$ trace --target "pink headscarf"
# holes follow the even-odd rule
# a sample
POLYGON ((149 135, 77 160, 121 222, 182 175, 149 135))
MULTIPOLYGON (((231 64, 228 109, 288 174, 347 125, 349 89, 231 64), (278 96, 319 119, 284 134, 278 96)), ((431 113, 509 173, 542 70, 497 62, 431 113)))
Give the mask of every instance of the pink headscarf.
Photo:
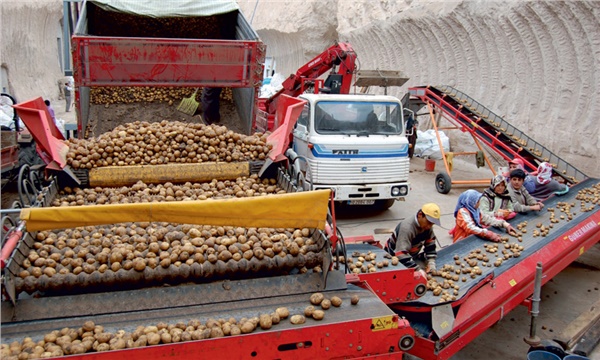
POLYGON ((546 162, 542 162, 538 167, 537 182, 542 185, 545 184, 549 183, 552 179, 552 165, 546 162))

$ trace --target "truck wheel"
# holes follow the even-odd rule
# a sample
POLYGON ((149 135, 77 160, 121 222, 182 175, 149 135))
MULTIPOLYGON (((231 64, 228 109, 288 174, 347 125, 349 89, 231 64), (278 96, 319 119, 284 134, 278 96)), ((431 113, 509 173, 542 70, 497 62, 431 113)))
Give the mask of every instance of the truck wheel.
POLYGON ((375 202, 375 206, 379 209, 382 210, 386 210, 393 206, 395 202, 395 199, 388 199, 384 200, 378 200, 375 202))
POLYGON ((451 179, 449 175, 445 173, 442 172, 437 175, 435 180, 436 184, 436 188, 438 192, 442 194, 446 194, 450 192, 451 188, 451 179))

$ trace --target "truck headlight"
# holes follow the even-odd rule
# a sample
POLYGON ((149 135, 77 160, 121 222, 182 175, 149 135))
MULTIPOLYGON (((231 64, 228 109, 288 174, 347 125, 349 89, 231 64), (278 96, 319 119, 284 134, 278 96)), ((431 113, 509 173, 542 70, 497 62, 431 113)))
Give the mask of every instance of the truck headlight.
POLYGON ((395 197, 398 196, 403 196, 407 195, 408 191, 408 187, 403 185, 404 186, 396 186, 392 187, 391 191, 391 195, 395 197))

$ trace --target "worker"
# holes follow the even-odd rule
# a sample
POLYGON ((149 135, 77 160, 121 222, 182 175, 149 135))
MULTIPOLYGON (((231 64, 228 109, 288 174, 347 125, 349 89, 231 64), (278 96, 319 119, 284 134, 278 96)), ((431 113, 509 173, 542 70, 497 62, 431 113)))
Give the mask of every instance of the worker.
POLYGON ((51 117, 54 122, 56 122, 55 112, 49 100, 44 100, 44 102, 51 117))
POLYGON ((569 185, 563 184, 552 178, 553 169, 552 165, 546 162, 542 162, 538 167, 537 176, 530 175, 525 178, 524 186, 532 197, 538 201, 542 201, 548 198, 553 194, 558 195, 566 194, 569 190, 569 185))
POLYGON ((220 95, 222 91, 222 88, 212 88, 204 87, 202 93, 201 100, 202 104, 203 116, 204 120, 209 124, 217 123, 220 122, 220 95))
POLYGON ((65 97, 66 107, 65 111, 68 112, 70 112, 71 102, 72 97, 73 87, 72 83, 69 81, 67 81, 64 86, 64 93, 65 97))
POLYGON ((499 242, 502 238, 498 235, 485 227, 492 226, 506 229, 509 234, 516 236, 516 231, 509 223, 504 220, 494 218, 481 212, 479 208, 482 194, 475 190, 469 189, 462 193, 459 197, 457 205, 455 209, 454 214, 456 221, 456 226, 449 232, 453 237, 453 243, 461 240, 471 235, 475 235, 494 242, 499 242))
POLYGON ((409 152, 408 154, 410 159, 412 159, 414 154, 417 138, 417 133, 418 121, 414 117, 412 113, 409 113, 408 116, 405 116, 406 119, 405 130, 409 143, 409 152))
POLYGON ((526 188, 523 186, 526 175, 525 171, 521 169, 516 169, 511 171, 509 177, 509 181, 507 188, 513 202, 514 211, 519 212, 540 211, 544 206, 544 204, 538 201, 530 195, 526 188))
POLYGON ((515 157, 514 159, 508 162, 508 171, 507 171, 503 174, 506 178, 508 182, 510 174, 511 171, 516 169, 520 169, 524 171, 526 175, 537 175, 537 171, 532 172, 528 172, 525 170, 525 166, 524 161, 520 158, 515 157))
POLYGON ((424 261, 426 264, 425 272, 430 272, 436 269, 436 260, 437 256, 436 245, 436 237, 432 228, 434 224, 440 226, 440 220, 441 212, 439 206, 433 203, 428 203, 423 205, 413 218, 398 223, 393 233, 386 243, 385 249, 389 254, 397 256, 402 264, 408 268, 421 269, 416 261, 424 261))
POLYGON ((480 209, 482 213, 499 219, 506 220, 513 219, 516 215, 511 197, 507 189, 507 183, 505 177, 499 174, 491 179, 490 187, 484 190, 480 202, 480 209))

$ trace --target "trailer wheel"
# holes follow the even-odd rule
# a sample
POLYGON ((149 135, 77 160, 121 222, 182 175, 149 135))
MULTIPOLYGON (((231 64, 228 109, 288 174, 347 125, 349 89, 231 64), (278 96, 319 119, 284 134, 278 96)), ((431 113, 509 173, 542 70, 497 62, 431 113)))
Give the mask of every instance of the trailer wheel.
POLYGON ((25 165, 20 168, 18 179, 18 189, 19 197, 21 204, 25 207, 29 207, 33 205, 36 200, 37 192, 34 185, 31 181, 30 167, 27 165, 25 165))
POLYGON ((451 188, 451 179, 449 175, 443 172, 437 175, 435 180, 436 184, 436 188, 438 192, 442 194, 446 194, 450 192, 451 188))
POLYGON ((414 345, 415 341, 413 337, 409 335, 406 335, 402 337, 399 342, 398 345, 401 350, 406 351, 410 350, 414 345))

